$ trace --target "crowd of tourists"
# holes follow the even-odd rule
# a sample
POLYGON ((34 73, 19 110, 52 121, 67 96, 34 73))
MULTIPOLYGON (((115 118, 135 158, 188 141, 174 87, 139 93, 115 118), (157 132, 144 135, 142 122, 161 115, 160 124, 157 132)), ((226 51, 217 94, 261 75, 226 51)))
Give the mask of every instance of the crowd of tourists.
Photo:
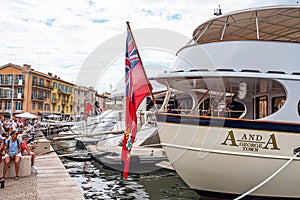
POLYGON ((35 155, 31 149, 30 145, 33 140, 34 134, 34 129, 35 119, 14 118, 13 119, 5 118, 0 118, 0 163, 4 162, 3 170, 3 174, 0 179, 5 181, 5 177, 8 170, 9 163, 12 161, 15 163, 15 175, 16 173, 15 179, 18 180, 19 178, 19 168, 20 168, 19 164, 22 156, 27 155, 31 155, 31 164, 32 170, 36 171, 37 167, 34 164, 35 155))

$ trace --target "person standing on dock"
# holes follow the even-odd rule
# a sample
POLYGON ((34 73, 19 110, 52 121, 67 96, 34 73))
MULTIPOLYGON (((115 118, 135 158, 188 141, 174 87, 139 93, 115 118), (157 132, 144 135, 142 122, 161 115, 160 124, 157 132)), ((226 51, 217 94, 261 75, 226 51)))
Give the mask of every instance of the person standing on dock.
POLYGON ((16 175, 15 179, 18 180, 19 178, 19 163, 22 156, 21 152, 21 142, 17 137, 17 133, 16 131, 12 131, 11 134, 11 138, 7 140, 6 140, 5 144, 5 148, 4 148, 6 153, 4 156, 5 161, 3 169, 3 177, 0 179, 4 180, 8 169, 8 166, 11 160, 14 160, 15 164, 15 169, 16 175))

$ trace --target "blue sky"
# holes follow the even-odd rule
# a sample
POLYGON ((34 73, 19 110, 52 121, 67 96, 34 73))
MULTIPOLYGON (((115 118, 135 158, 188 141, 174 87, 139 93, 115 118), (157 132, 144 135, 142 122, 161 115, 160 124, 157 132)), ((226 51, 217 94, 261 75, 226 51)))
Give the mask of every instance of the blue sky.
MULTIPOLYGON (((153 28, 166 29, 171 30, 190 37, 193 31, 201 22, 205 21, 213 16, 213 10, 220 5, 224 14, 231 11, 253 7, 273 5, 283 5, 296 4, 297 0, 266 0, 262 1, 254 0, 225 0, 221 1, 209 0, 188 0, 184 1, 180 0, 129 0, 125 1, 117 0, 32 0, 6 0, 6 3, 1 3, 0 12, 0 38, 1 43, 0 48, 0 65, 11 63, 20 65, 29 64, 35 69, 44 73, 51 72, 65 80, 75 83, 78 72, 89 55, 100 45, 111 38, 126 31, 126 21, 130 21, 132 29, 153 28)), ((153 60, 162 63, 170 61, 172 56, 159 59, 155 58, 155 54, 144 52, 142 58, 145 65, 149 64, 153 65, 153 60)), ((110 90, 107 85, 111 84, 114 88, 115 82, 110 76, 98 89, 101 92, 110 90)), ((110 64, 117 66, 123 65, 123 58, 120 56, 110 64)), ((119 71, 123 72, 123 68, 119 71)))

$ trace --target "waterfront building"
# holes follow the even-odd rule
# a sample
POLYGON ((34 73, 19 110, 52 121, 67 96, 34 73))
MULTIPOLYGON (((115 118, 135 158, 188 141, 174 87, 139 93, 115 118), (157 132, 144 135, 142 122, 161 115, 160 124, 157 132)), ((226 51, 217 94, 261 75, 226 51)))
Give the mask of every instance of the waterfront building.
MULTIPOLYGON (((78 86, 74 86, 74 116, 77 120, 82 119, 85 111, 85 102, 86 98, 88 99, 91 104, 94 105, 96 92, 93 87, 78 86)), ((89 113, 89 116, 94 116, 95 114, 95 107, 93 105, 93 110, 89 113)))
POLYGON ((60 77, 56 76, 57 75, 52 76, 52 72, 47 74, 52 78, 51 81, 52 90, 51 93, 51 105, 50 112, 57 115, 61 115, 63 119, 67 119, 70 117, 74 115, 74 84, 61 79, 60 77))
POLYGON ((95 107, 98 108, 103 111, 108 109, 107 105, 105 104, 108 102, 108 98, 110 94, 109 93, 105 93, 101 94, 96 93, 95 96, 95 107))
POLYGON ((30 65, 24 64, 23 67, 21 66, 9 63, 0 67, 0 114, 7 117, 11 117, 19 113, 25 112, 29 112, 33 114, 37 114, 40 112, 49 112, 50 110, 51 79, 49 75, 33 70, 30 65))

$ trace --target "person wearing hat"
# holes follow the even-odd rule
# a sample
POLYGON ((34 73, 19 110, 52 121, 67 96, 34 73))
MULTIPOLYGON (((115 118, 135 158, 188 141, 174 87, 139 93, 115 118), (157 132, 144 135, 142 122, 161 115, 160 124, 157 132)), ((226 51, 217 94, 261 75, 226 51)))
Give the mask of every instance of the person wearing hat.
POLYGON ((35 159, 35 153, 31 151, 29 147, 28 146, 28 141, 32 138, 30 138, 29 134, 23 134, 22 137, 21 147, 21 151, 22 155, 31 155, 31 166, 33 171, 36 171, 37 169, 38 168, 34 165, 35 159))

